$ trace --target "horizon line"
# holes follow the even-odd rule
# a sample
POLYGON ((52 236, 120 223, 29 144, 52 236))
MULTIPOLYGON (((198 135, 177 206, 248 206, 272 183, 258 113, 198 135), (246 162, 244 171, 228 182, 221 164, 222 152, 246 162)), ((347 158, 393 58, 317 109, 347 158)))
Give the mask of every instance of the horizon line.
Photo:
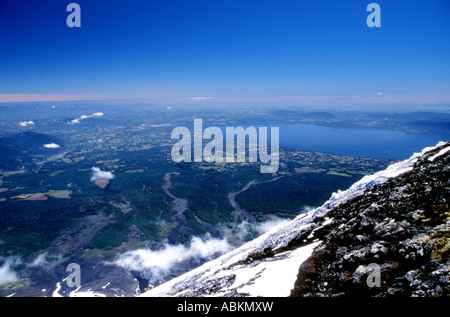
POLYGON ((282 102, 306 103, 311 104, 316 103, 320 104, 341 103, 359 103, 362 105, 366 103, 377 103, 384 104, 393 103, 400 104, 419 104, 444 103, 450 103, 450 93, 424 94, 398 94, 386 92, 375 92, 370 94, 351 95, 322 94, 269 96, 265 95, 251 96, 208 96, 194 97, 190 96, 186 97, 175 96, 169 97, 158 96, 128 95, 82 94, 58 94, 52 93, 42 94, 38 93, 24 94, 4 94, 0 93, 0 103, 54 102, 75 101, 116 101, 127 100, 131 101, 144 100, 162 100, 174 102, 237 102, 262 101, 273 102, 277 101, 282 102))

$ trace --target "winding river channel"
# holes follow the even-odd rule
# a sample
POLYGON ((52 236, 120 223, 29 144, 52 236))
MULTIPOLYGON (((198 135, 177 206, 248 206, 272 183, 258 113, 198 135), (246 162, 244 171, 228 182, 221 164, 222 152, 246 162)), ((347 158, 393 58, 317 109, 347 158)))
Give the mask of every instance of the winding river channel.
POLYGON ((236 226, 239 217, 241 217, 245 218, 247 222, 252 223, 254 222, 254 217, 239 205, 236 201, 236 196, 241 193, 248 190, 251 186, 258 184, 262 184, 272 182, 277 180, 283 176, 279 176, 272 179, 262 182, 251 181, 244 187, 240 190, 236 192, 229 193, 228 195, 228 199, 231 205, 234 209, 234 222, 236 226))
MULTIPOLYGON (((198 235, 196 231, 189 227, 185 226, 186 221, 184 214, 188 208, 188 200, 181 198, 175 196, 169 189, 172 185, 171 179, 172 175, 179 175, 179 172, 167 172, 164 177, 165 182, 161 187, 168 196, 172 199, 173 208, 176 213, 173 217, 176 225, 171 231, 168 238, 170 244, 174 244, 178 243, 178 237, 181 230, 196 236, 198 235)), ((236 200, 236 196, 248 190, 252 186, 254 185, 267 183, 275 181, 282 177, 281 176, 262 182, 251 181, 239 191, 228 193, 228 199, 232 207, 234 208, 233 215, 234 224, 236 225, 240 217, 244 217, 247 222, 252 223, 255 221, 254 217, 238 204, 236 200)), ((196 215, 194 213, 194 217, 198 223, 209 228, 216 238, 223 238, 223 233, 221 229, 216 226, 201 219, 196 215)))

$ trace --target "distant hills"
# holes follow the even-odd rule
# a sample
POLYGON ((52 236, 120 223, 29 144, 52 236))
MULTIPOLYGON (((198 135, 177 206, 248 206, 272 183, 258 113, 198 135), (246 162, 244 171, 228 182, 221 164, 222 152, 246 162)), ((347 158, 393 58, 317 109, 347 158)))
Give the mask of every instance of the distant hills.
POLYGON ((55 154, 61 151, 65 145, 64 141, 59 138, 49 135, 41 133, 28 131, 5 137, 0 137, 0 169, 7 170, 16 170, 24 166, 34 165, 32 157, 36 155, 55 154))

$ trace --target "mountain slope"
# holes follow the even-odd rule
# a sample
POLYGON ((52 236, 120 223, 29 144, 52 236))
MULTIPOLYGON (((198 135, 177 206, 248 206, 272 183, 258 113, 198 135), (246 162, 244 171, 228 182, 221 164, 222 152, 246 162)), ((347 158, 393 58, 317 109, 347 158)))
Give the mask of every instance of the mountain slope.
POLYGON ((33 159, 35 155, 49 155, 61 152, 64 146, 64 142, 60 138, 45 134, 28 131, 6 137, 0 137, 0 169, 9 170, 16 170, 24 166, 34 166, 33 159), (52 149, 52 145, 57 147, 52 149), (46 147, 45 145, 49 146, 51 147, 46 147))
POLYGON ((420 157, 412 170, 402 175, 375 186, 364 194, 333 209, 326 215, 334 220, 319 229, 315 235, 322 242, 309 259, 302 264, 292 295, 299 296, 450 296, 450 211, 449 207, 450 189, 450 158, 448 146, 434 154, 420 157), (377 286, 368 287, 367 280, 373 271, 368 268, 372 263, 379 271, 379 282, 377 286))
POLYGON ((146 296, 307 296, 359 295, 386 296, 390 295, 421 296, 447 295, 449 285, 449 209, 448 205, 449 181, 449 154, 450 144, 441 142, 435 147, 426 148, 409 159, 389 166, 386 170, 365 177, 345 191, 337 192, 322 206, 306 214, 302 214, 292 221, 202 266, 142 294, 146 296), (381 272, 381 286, 369 288, 366 281, 369 274, 368 265, 372 263, 378 264, 381 272))

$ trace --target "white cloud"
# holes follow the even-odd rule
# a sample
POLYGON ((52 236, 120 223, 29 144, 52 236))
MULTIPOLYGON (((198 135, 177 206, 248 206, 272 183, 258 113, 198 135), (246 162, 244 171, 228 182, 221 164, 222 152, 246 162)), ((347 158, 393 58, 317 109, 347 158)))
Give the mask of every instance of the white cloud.
POLYGON ((41 266, 47 263, 47 258, 46 260, 47 252, 44 252, 34 259, 34 261, 28 266, 32 267, 41 266))
POLYGON ((305 205, 302 208, 301 213, 307 213, 315 209, 316 209, 316 207, 305 205))
POLYGON ((67 123, 68 124, 79 124, 80 122, 80 120, 82 120, 94 117, 99 117, 104 115, 104 113, 102 112, 96 112, 91 115, 82 115, 78 118, 76 118, 67 123))
POLYGON ((25 268, 34 268, 39 267, 46 270, 49 270, 55 266, 62 257, 61 255, 49 255, 48 252, 40 253, 31 263, 24 263, 19 256, 0 257, 0 263, 2 263, 0 266, 0 285, 12 283, 17 281, 21 278, 20 273, 25 268))
POLYGON ((19 258, 15 257, 8 257, 0 267, 0 285, 11 283, 16 281, 20 278, 14 270, 14 267, 20 265, 22 262, 19 258))
POLYGON ((159 280, 165 276, 167 276, 180 264, 188 260, 205 260, 222 254, 232 249, 232 246, 224 239, 215 239, 208 236, 204 239, 197 237, 192 238, 189 246, 165 244, 162 249, 158 250, 140 249, 126 252, 118 257, 112 264, 120 266, 126 269, 143 273, 153 281, 159 280))
POLYGON ((53 143, 49 143, 51 144, 44 144, 44 146, 45 148, 54 149, 60 148, 60 145, 53 143))
POLYGON ((207 235, 203 238, 193 237, 188 246, 180 245, 173 245, 166 243, 160 250, 141 249, 129 251, 119 256, 111 263, 106 263, 119 266, 131 271, 139 272, 149 279, 151 283, 161 280, 173 273, 184 263, 190 260, 209 260, 217 256, 221 255, 234 249, 237 245, 233 245, 228 241, 234 241, 240 243, 244 243, 247 235, 252 234, 257 236, 273 229, 289 221, 286 219, 280 219, 276 220, 269 220, 263 223, 256 223, 252 224, 245 222, 241 223, 233 229, 229 229, 222 228, 225 234, 225 238, 217 239, 207 235))
POLYGON ((30 125, 34 125, 36 124, 32 121, 22 121, 18 123, 20 124, 19 125, 23 127, 25 127, 30 125))
POLYGON ((260 234, 262 234, 271 231, 280 226, 285 224, 291 220, 287 219, 277 219, 275 220, 268 220, 262 223, 258 223, 254 225, 256 231, 260 234))
POLYGON ((102 171, 100 168, 96 167, 92 167, 91 169, 93 174, 92 175, 91 179, 90 179, 92 182, 98 179, 105 179, 110 180, 114 178, 114 175, 110 172, 106 171, 102 171))
POLYGON ((230 240, 237 241, 241 243, 248 241, 249 239, 253 239, 260 235, 270 231, 288 222, 288 219, 277 219, 273 220, 268 220, 264 222, 258 223, 251 223, 244 221, 238 224, 238 225, 231 229, 225 226, 221 228, 225 235, 230 240))
POLYGON ((192 100, 208 100, 215 99, 215 97, 207 96, 201 96, 197 97, 187 97, 187 99, 192 100))
POLYGON ((30 263, 26 265, 29 267, 40 267, 47 270, 51 268, 57 261, 61 259, 61 255, 57 256, 53 256, 48 254, 48 252, 44 252, 40 254, 30 263))

